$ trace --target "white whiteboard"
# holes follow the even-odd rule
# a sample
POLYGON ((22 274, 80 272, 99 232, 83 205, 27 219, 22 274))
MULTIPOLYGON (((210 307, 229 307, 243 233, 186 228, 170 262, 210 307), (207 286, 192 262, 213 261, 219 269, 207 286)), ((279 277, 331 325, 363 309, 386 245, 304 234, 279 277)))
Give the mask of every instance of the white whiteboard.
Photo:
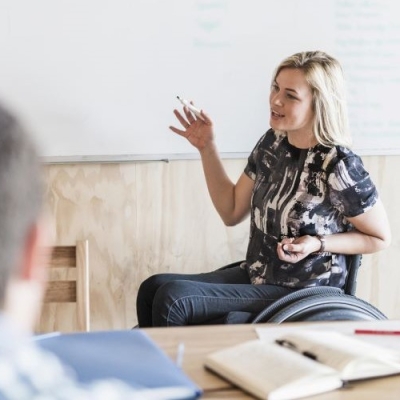
POLYGON ((285 57, 297 51, 322 49, 341 59, 348 79, 350 118, 355 150, 362 154, 400 154, 400 114, 398 97, 400 93, 400 2, 391 0, 137 0, 0 0, 0 97, 18 110, 34 129, 42 144, 42 155, 46 161, 57 162, 147 160, 195 157, 196 151, 182 138, 169 131, 168 126, 176 122, 171 110, 181 107, 176 99, 177 95, 193 100, 197 106, 206 110, 215 122, 218 146, 224 157, 247 156, 260 136, 268 129, 269 115, 268 95, 273 68, 285 57))

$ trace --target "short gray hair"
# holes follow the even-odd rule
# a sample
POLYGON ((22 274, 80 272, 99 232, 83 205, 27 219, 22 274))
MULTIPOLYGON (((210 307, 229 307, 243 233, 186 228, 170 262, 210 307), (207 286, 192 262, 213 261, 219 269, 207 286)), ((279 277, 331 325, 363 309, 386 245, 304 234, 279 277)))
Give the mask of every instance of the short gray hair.
POLYGON ((15 116, 0 105, 0 306, 4 305, 5 295, 8 283, 13 276, 19 273, 18 268, 18 259, 22 253, 22 249, 30 229, 38 218, 42 210, 43 198, 43 186, 41 166, 36 146, 33 139, 22 126, 15 116))

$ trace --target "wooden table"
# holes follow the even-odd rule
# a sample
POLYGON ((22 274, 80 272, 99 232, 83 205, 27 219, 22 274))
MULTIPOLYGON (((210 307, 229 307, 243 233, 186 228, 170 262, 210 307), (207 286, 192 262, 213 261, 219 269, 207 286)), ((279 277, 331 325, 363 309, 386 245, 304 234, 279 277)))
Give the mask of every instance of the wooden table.
MULTIPOLYGON (((166 328, 152 328, 144 329, 160 346, 171 358, 176 359, 179 344, 184 342, 185 350, 182 367, 186 374, 199 386, 205 391, 202 398, 212 400, 224 398, 233 400, 240 399, 253 399, 253 397, 236 388, 231 384, 208 371, 204 367, 204 359, 210 352, 257 338, 256 328, 266 327, 276 329, 286 329, 290 327, 303 327, 307 324, 307 328, 313 329, 316 323, 286 323, 279 325, 272 324, 244 325, 218 325, 166 328)), ((312 400, 400 400, 400 375, 354 383, 348 387, 312 397, 312 400)), ((325 322, 327 329, 344 330, 350 327, 365 327, 374 326, 378 323, 385 327, 385 323, 393 323, 388 321, 352 322, 325 322)), ((396 321, 399 327, 400 321, 396 321)), ((400 335, 398 339, 400 346, 400 335)))

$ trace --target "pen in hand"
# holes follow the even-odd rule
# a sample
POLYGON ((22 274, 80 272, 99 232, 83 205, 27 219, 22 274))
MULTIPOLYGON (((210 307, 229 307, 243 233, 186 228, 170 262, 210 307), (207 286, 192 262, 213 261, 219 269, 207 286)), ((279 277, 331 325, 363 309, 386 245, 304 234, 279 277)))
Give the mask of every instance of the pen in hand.
POLYGON ((204 119, 201 114, 201 110, 192 105, 188 100, 184 99, 179 96, 177 96, 177 99, 192 112, 200 119, 204 121, 204 119))
POLYGON ((290 251, 286 248, 286 244, 281 244, 281 248, 285 255, 289 255, 290 256, 292 254, 291 251, 290 251))
POLYGON ((292 254, 289 250, 285 249, 284 245, 282 248, 284 253, 285 253, 285 254, 290 256, 292 254))

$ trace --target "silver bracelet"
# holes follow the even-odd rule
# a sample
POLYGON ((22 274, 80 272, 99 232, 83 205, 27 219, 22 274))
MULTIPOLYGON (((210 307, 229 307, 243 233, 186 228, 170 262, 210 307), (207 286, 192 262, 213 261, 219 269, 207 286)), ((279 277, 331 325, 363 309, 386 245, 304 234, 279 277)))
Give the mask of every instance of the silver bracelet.
POLYGON ((316 235, 316 238, 320 241, 321 245, 319 251, 318 249, 317 253, 321 253, 325 252, 326 243, 326 239, 325 236, 321 235, 316 235))

